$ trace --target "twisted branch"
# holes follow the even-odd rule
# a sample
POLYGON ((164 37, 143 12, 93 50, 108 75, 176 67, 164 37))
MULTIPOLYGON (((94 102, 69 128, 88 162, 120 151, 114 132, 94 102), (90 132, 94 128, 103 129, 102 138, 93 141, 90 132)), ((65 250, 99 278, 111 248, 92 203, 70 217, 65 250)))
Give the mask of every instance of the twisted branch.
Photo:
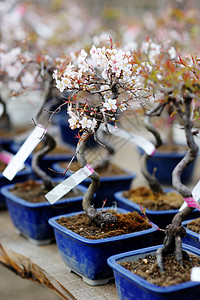
POLYGON ((6 104, 1 97, 0 95, 0 104, 4 105, 3 106, 3 110, 2 114, 0 118, 0 128, 8 130, 10 130, 12 126, 11 125, 11 121, 7 111, 6 104))
MULTIPOLYGON (((148 182, 150 187, 154 193, 164 193, 162 188, 159 182, 155 176, 150 174, 147 169, 147 162, 148 160, 151 156, 145 153, 142 155, 141 162, 141 172, 148 182)), ((155 145, 156 149, 160 147, 162 145, 162 141, 159 133, 156 129, 150 122, 150 117, 146 117, 144 121, 145 121, 144 126, 145 124, 145 128, 153 134, 156 140, 156 144, 155 145)))
MULTIPOLYGON (((92 181, 87 190, 84 196, 82 204, 83 208, 90 220, 94 222, 97 226, 103 226, 114 223, 116 221, 116 217, 115 217, 111 214, 107 212, 102 211, 97 211, 92 205, 92 200, 95 193, 98 189, 100 185, 100 178, 99 174, 95 171, 90 175, 90 177, 92 181)), ((77 159, 82 167, 85 167, 87 164, 85 153, 86 144, 89 139, 92 135, 92 134, 86 131, 84 131, 79 142, 77 146, 76 153, 77 151, 77 159)))
MULTIPOLYGON (((185 198, 192 197, 192 193, 186 186, 182 184, 181 179, 181 175, 184 169, 195 159, 198 152, 198 147, 194 140, 193 133, 192 134, 193 123, 191 119, 191 104, 192 100, 187 94, 184 98, 185 111, 183 111, 180 106, 180 103, 173 98, 173 103, 175 106, 179 115, 183 121, 186 135, 187 142, 189 149, 185 156, 178 164, 175 168, 172 174, 172 183, 174 188, 185 198)), ((188 257, 185 251, 182 251, 182 237, 184 237, 186 233, 185 229, 181 225, 182 221, 195 209, 193 208, 187 207, 176 214, 173 219, 171 224, 166 229, 166 236, 163 244, 163 248, 158 249, 157 254, 157 262, 162 271, 164 269, 162 257, 170 253, 174 253, 177 261, 181 264, 183 263, 184 256, 188 257)))
POLYGON ((47 188, 48 192, 49 190, 53 189, 53 185, 51 179, 51 177, 49 176, 40 168, 39 163, 45 155, 55 148, 56 144, 56 143, 53 137, 47 133, 46 134, 43 139, 44 144, 43 148, 36 152, 33 157, 32 160, 32 168, 35 174, 43 181, 46 190, 47 188))

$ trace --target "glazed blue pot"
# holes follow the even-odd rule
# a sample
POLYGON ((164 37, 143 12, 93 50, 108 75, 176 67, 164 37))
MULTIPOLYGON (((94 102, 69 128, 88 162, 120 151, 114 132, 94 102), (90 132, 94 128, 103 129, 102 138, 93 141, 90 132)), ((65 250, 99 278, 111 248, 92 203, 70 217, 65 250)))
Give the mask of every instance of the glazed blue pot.
MULTIPOLYGON (((114 194, 118 191, 123 190, 127 190, 130 188, 132 181, 136 178, 136 174, 127 170, 124 170, 128 173, 122 175, 103 177, 100 178, 100 186, 97 192, 96 191, 95 207, 101 207, 103 203, 104 200, 107 199, 106 204, 107 206, 112 205, 112 203, 114 199, 114 194)), ((56 163, 52 165, 52 168, 56 171, 61 173, 65 170, 58 164, 60 163, 56 163)), ((81 184, 87 187, 91 184, 91 180, 88 176, 81 184)), ((68 176, 72 175, 71 171, 67 171, 66 175, 68 176)), ((56 176, 60 177, 59 173, 57 173, 58 175, 56 176)), ((67 162, 66 165, 67 167, 67 162)))
MULTIPOLYGON (((153 223, 157 224, 159 228, 164 229, 169 224, 171 224, 172 219, 179 210, 178 209, 170 210, 155 210, 145 209, 145 212, 147 216, 153 223)), ((117 202, 117 205, 122 208, 126 209, 130 211, 134 211, 141 212, 141 210, 140 206, 122 195, 124 191, 120 191, 116 193, 115 192, 114 196, 117 202)), ((195 218, 200 217, 200 213, 196 208, 191 214, 189 217, 195 218)))
MULTIPOLYGON (((153 174, 156 169, 155 176, 159 181, 160 183, 165 184, 172 184, 172 173, 177 164, 181 161, 184 156, 185 156, 186 152, 163 152, 158 150, 148 159, 147 164, 147 169, 150 174, 153 174)), ((196 159, 189 165, 188 165, 186 169, 183 172, 181 176, 181 181, 185 183, 189 182, 191 180, 194 169, 196 159)), ((139 149, 139 151, 142 155, 144 153, 143 150, 139 149)))
MULTIPOLYGON (((27 180, 31 178, 32 178, 33 175, 31 167, 27 164, 25 164, 25 168, 16 174, 17 175, 13 178, 12 183, 18 182, 22 182, 27 180)), ((9 185, 11 182, 1 174, 0 175, 0 188, 4 186, 9 185)), ((2 209, 6 209, 6 202, 4 196, 0 190, 0 210, 2 209)))
MULTIPOLYGON (((108 258, 108 262, 109 266, 113 269, 114 273, 115 281, 118 294, 120 300, 171 300, 175 300, 179 299, 184 300, 196 300, 200 299, 200 282, 191 282, 191 281, 175 285, 168 287, 160 287, 150 283, 144 279, 133 273, 121 266, 118 262, 134 261, 141 257, 142 258, 149 254, 155 254, 158 248, 162 247, 162 245, 158 245, 160 246, 155 246, 123 253, 113 256, 108 258)), ((200 250, 185 244, 183 244, 183 249, 193 254, 200 256, 200 250)))
MULTIPOLYGON (((62 259, 69 269, 74 271, 81 276, 86 283, 93 285, 106 284, 113 276, 112 269, 107 264, 107 258, 112 255, 132 249, 137 249, 151 244, 154 232, 157 230, 155 226, 149 229, 137 232, 109 238, 94 240, 85 238, 62 226, 55 221, 62 217, 68 217, 76 215, 78 213, 73 213, 55 217, 49 220, 49 224, 54 228, 57 245, 60 255, 62 259)), ((127 213, 128 211, 120 209, 117 210, 122 213, 127 213)))
POLYGON ((187 224, 191 221, 193 220, 187 220, 183 222, 182 221, 182 226, 184 226, 186 230, 186 236, 181 240, 185 243, 195 247, 199 249, 200 249, 200 235, 197 233, 191 230, 187 229, 187 224))
POLYGON ((10 151, 12 146, 16 143, 15 142, 13 138, 6 138, 0 137, 0 144, 2 149, 8 151, 10 151))
MULTIPOLYGON (((53 206, 48 201, 40 203, 32 203, 18 197, 11 193, 10 189, 14 187, 14 183, 6 186, 1 189, 1 192, 5 198, 9 214, 12 221, 15 226, 19 232, 31 242, 37 245, 49 244, 54 238, 54 233, 52 227, 48 223, 48 219, 54 216, 69 212, 73 212, 82 210, 82 203, 83 195, 72 198, 65 198, 56 202, 53 206)), ((86 192, 86 188, 82 186, 78 186, 79 190, 84 193, 86 192)), ((37 182, 42 182, 38 180, 37 182)))

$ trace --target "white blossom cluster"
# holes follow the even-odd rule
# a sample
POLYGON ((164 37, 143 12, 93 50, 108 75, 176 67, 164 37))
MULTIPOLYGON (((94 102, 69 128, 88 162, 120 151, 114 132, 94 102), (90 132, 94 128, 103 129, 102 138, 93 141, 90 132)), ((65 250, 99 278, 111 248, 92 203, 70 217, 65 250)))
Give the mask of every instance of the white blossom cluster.
POLYGON ((44 62, 37 61, 37 53, 35 53, 33 58, 33 54, 28 51, 24 50, 20 47, 13 48, 10 50, 8 50, 0 44, 0 73, 2 82, 6 85, 11 92, 18 93, 24 92, 27 88, 32 90, 40 88, 40 85, 42 85, 42 78, 38 75, 42 75, 40 71, 42 63, 43 63, 43 68, 45 64, 51 65, 52 58, 47 55, 41 56, 41 60, 44 62))
POLYGON ((85 50, 81 50, 77 55, 71 54, 72 61, 63 69, 62 67, 60 70, 56 69, 53 74, 53 78, 55 79, 55 84, 59 91, 69 90, 74 92, 76 94, 80 92, 85 92, 98 95, 100 100, 98 104, 99 110, 96 114, 86 109, 81 111, 69 105, 68 109, 69 119, 69 124, 72 129, 78 128, 93 131, 97 125, 97 120, 95 120, 94 115, 98 115, 98 119, 103 123, 108 115, 110 120, 115 122, 115 115, 118 109, 122 111, 126 110, 128 105, 128 100, 123 98, 118 99, 118 95, 113 95, 113 87, 115 86, 119 89, 125 89, 127 94, 131 94, 131 89, 135 84, 138 88, 138 82, 136 79, 138 66, 134 62, 133 57, 130 51, 126 51, 102 47, 103 48, 97 48, 93 45, 88 54, 85 50))
POLYGON ((53 76, 56 82, 56 87, 62 92, 68 89, 83 89, 84 86, 85 89, 91 89, 91 78, 97 75, 101 77, 101 79, 105 80, 105 84, 110 84, 115 81, 126 82, 133 78, 133 73, 135 65, 133 65, 131 53, 127 51, 105 48, 97 48, 93 45, 90 51, 90 56, 82 49, 80 53, 74 62, 68 64, 61 76, 58 73, 56 69, 53 76))
POLYGON ((162 52, 163 51, 169 55, 170 59, 175 59, 177 56, 177 54, 175 49, 172 45, 170 48, 167 42, 166 45, 164 45, 152 42, 150 39, 149 41, 143 42, 141 46, 141 51, 147 55, 149 55, 148 56, 150 63, 154 64, 156 62, 156 58, 159 57, 159 56, 162 52))
POLYGON ((22 73, 20 77, 20 81, 16 80, 17 76, 19 75, 23 68, 25 62, 29 62, 31 59, 30 54, 27 52, 22 52, 22 49, 19 47, 15 47, 17 48, 14 48, 9 51, 0 51, 0 66, 1 72, 3 76, 4 83, 6 82, 10 90, 17 92, 21 90, 23 88, 21 87, 26 88, 33 85, 35 78, 34 73, 29 71, 22 73))

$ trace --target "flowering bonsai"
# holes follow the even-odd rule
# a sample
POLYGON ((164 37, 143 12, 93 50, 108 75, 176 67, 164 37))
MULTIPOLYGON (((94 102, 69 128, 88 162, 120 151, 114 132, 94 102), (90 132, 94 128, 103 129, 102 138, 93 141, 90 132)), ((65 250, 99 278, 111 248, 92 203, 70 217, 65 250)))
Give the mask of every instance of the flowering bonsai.
MULTIPOLYGON (((86 142, 93 136, 97 141, 98 137, 97 133, 103 124, 107 127, 107 123, 114 122, 116 127, 120 113, 126 110, 131 99, 141 99, 139 92, 141 89, 138 79, 139 74, 137 70, 139 66, 134 58, 134 53, 120 49, 115 49, 111 38, 110 43, 110 47, 95 48, 94 44, 88 53, 83 50, 78 53, 73 53, 67 65, 62 65, 54 71, 55 86, 62 92, 65 90, 71 91, 70 97, 66 102, 69 117, 68 121, 71 129, 79 129, 78 137, 79 139, 77 146, 76 153, 77 159, 82 167, 87 165, 85 153, 86 142)), ((92 181, 83 199, 83 208, 87 215, 92 220, 98 225, 102 226, 108 223, 112 223, 116 219, 109 213, 96 210, 92 205, 92 199, 100 184, 100 178, 98 173, 94 172, 90 177, 92 181)))
MULTIPOLYGON (((185 156, 178 164, 175 168, 172 174, 172 184, 175 190, 182 195, 184 199, 193 198, 192 193, 190 189, 181 182, 181 175, 184 169, 196 158, 198 151, 198 147, 195 141, 194 136, 198 133, 198 129, 194 128, 196 122, 199 118, 199 77, 200 73, 199 64, 199 59, 194 56, 183 58, 179 56, 178 61, 165 60, 157 62, 148 76, 147 82, 152 85, 154 91, 159 93, 159 99, 152 109, 146 113, 150 116, 160 116, 163 111, 170 105, 173 109, 173 114, 178 114, 180 123, 185 132, 188 150, 185 156)), ((162 257, 174 252, 174 254, 178 262, 182 264, 183 262, 184 255, 188 255, 182 250, 182 237, 186 234, 185 229, 181 226, 181 222, 194 210, 194 207, 187 207, 177 213, 170 224, 166 227, 164 243, 162 248, 157 251, 157 260, 158 264, 162 270, 164 269, 162 257)))

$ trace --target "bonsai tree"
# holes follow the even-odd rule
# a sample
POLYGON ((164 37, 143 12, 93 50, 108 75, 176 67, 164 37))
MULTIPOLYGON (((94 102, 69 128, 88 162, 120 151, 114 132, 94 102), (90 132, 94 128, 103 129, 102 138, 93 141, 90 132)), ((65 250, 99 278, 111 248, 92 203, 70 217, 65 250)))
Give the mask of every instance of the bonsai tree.
MULTIPOLYGON (((65 90, 71 91, 71 95, 66 102, 68 115, 70 116, 68 121, 71 129, 79 128, 78 141, 76 152, 77 159, 82 167, 86 166, 87 162, 85 152, 87 142, 92 135, 96 138, 101 124, 107 125, 110 122, 114 122, 116 127, 120 111, 126 110, 131 99, 140 102, 141 98, 139 92, 141 88, 137 81, 139 74, 137 70, 139 66, 135 60, 134 53, 120 49, 115 49, 111 38, 110 41, 110 48, 97 48, 93 45, 88 54, 83 50, 76 54, 73 54, 68 64, 55 70, 53 75, 56 87, 62 92, 65 90)), ((109 223, 113 223, 116 219, 109 213, 96 210, 92 205, 92 199, 100 184, 100 178, 98 173, 94 172, 90 177, 92 181, 88 188, 83 200, 83 208, 89 218, 99 226, 109 223)))
MULTIPOLYGON (((138 112, 143 118, 143 124, 146 130, 150 132, 153 136, 155 140, 155 145, 156 150, 163 145, 163 140, 160 133, 160 128, 155 126, 153 119, 157 112, 157 105, 154 109, 155 103, 160 102, 160 98, 163 97, 162 93, 159 88, 159 79, 161 75, 162 70, 165 66, 170 61, 177 56, 176 51, 173 47, 174 50, 173 57, 171 51, 172 48, 170 42, 166 45, 156 43, 149 39, 148 39, 144 42, 143 42, 137 52, 135 50, 135 59, 139 65, 140 75, 139 79, 141 87, 146 86, 149 92, 147 97, 142 98, 142 113, 141 110, 138 112), (161 72, 158 71, 161 69, 161 72)), ((147 162, 150 158, 152 156, 144 152, 142 156, 141 163, 141 171, 143 175, 147 181, 151 190, 155 196, 165 194, 161 185, 153 172, 151 175, 147 169, 147 162)), ((172 109, 170 104, 168 103, 166 114, 169 115, 169 113, 172 109)), ((160 108, 160 112, 163 112, 163 108, 160 108)), ((165 132, 167 131, 165 123, 165 132)), ((133 104, 131 100, 129 104, 133 104)), ((164 122, 167 118, 163 118, 164 122)), ((135 114, 135 111, 132 113, 135 114)))
MULTIPOLYGON (((177 114, 181 123, 179 124, 185 132, 188 150, 185 156, 178 164, 175 168, 172 174, 172 184, 175 190, 182 195, 184 199, 192 197, 192 191, 181 182, 181 175, 184 169, 196 158, 198 151, 198 147, 195 141, 194 136, 198 133, 198 129, 194 128, 195 124, 199 117, 199 95, 200 91, 199 86, 200 71, 199 66, 199 58, 192 56, 184 58, 179 57, 178 61, 164 60, 160 60, 155 63, 150 74, 146 74, 148 78, 146 82, 152 86, 155 93, 159 92, 159 99, 151 110, 147 112, 147 116, 160 116, 164 109, 168 109, 169 105, 173 108, 173 114, 177 114)), ((185 229, 181 226, 181 222, 192 212, 194 208, 188 206, 177 213, 170 224, 166 227, 164 243, 162 248, 158 249, 157 254, 157 260, 158 264, 162 270, 164 269, 162 257, 173 252, 178 262, 182 264, 184 256, 186 253, 182 251, 182 237, 186 234, 185 229)))

